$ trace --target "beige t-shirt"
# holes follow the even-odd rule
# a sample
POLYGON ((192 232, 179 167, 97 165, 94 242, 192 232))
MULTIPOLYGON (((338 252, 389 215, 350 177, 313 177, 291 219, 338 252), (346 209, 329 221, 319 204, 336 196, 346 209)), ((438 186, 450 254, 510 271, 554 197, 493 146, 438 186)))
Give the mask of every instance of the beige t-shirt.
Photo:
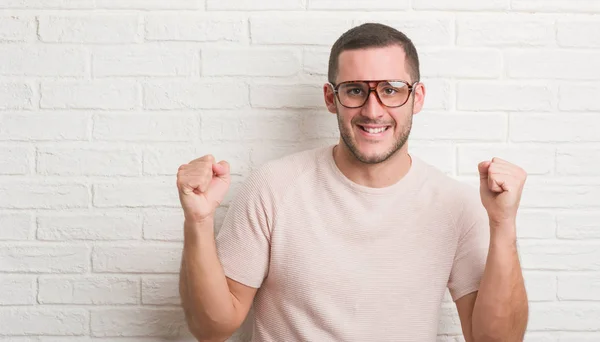
POLYGON ((217 237, 218 254, 227 277, 249 286, 259 288, 255 297, 253 341, 283 342, 302 341, 324 342, 329 341, 435 341, 439 322, 440 306, 447 288, 454 300, 477 290, 484 269, 489 240, 489 226, 487 214, 481 203, 478 190, 455 180, 413 155, 411 170, 398 182, 386 188, 370 188, 356 184, 343 175, 333 160, 332 145, 297 153, 268 162, 249 176, 232 202, 217 237))

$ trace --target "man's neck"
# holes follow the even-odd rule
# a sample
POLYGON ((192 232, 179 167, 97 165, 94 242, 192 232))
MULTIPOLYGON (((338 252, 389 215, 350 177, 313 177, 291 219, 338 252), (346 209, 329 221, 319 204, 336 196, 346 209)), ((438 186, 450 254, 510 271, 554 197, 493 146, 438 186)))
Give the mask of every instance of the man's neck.
POLYGON ((399 181, 407 174, 410 169, 412 164, 412 160, 408 153, 406 144, 392 156, 382 163, 374 164, 366 164, 359 161, 352 153, 342 141, 334 147, 333 154, 334 161, 341 172, 350 180, 360 185, 375 188, 381 188, 393 185, 399 181))

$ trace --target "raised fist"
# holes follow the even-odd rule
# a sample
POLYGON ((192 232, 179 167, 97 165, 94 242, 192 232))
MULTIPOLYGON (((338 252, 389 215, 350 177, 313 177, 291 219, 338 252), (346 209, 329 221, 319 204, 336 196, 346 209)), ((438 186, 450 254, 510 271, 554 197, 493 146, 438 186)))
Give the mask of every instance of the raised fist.
POLYGON ((206 155, 179 167, 177 175, 177 185, 179 192, 179 196, 186 220, 192 222, 201 222, 209 218, 214 218, 214 214, 216 209, 222 202, 229 188, 231 181, 229 164, 225 161, 215 162, 215 158, 211 155, 206 155))

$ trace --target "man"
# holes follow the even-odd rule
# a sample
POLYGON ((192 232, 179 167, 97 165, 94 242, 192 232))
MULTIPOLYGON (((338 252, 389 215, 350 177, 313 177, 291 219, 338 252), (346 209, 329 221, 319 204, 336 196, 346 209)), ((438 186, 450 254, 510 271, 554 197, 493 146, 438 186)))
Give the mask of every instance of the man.
POLYGON ((180 166, 177 182, 185 218, 185 239, 181 272, 180 291, 189 327, 199 341, 225 341, 241 324, 254 303, 253 341, 436 341, 440 304, 447 288, 455 302, 466 341, 522 341, 527 323, 528 305, 516 247, 516 215, 526 175, 523 169, 497 158, 479 163, 480 193, 452 179, 408 152, 407 144, 413 116, 422 109, 426 90, 419 80, 419 65, 417 53, 411 41, 401 32, 380 24, 363 24, 344 33, 332 48, 329 66, 329 83, 323 86, 328 111, 337 115, 341 138, 338 144, 301 152, 266 163, 249 177, 231 204, 216 240, 213 232, 214 212, 228 191, 230 180, 228 163, 208 155, 180 166))

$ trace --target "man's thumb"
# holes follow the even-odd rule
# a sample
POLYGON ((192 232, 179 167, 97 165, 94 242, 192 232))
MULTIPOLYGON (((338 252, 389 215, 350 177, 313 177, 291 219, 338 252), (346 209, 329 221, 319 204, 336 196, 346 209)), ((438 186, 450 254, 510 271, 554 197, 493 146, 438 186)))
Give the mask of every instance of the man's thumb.
POLYGON ((228 178, 230 173, 230 166, 228 162, 224 161, 220 161, 219 163, 213 164, 213 171, 217 177, 224 178, 228 178))
POLYGON ((478 169, 480 177, 480 181, 484 182, 483 181, 487 182, 488 178, 488 170, 491 163, 490 161, 483 161, 478 164, 478 169))

